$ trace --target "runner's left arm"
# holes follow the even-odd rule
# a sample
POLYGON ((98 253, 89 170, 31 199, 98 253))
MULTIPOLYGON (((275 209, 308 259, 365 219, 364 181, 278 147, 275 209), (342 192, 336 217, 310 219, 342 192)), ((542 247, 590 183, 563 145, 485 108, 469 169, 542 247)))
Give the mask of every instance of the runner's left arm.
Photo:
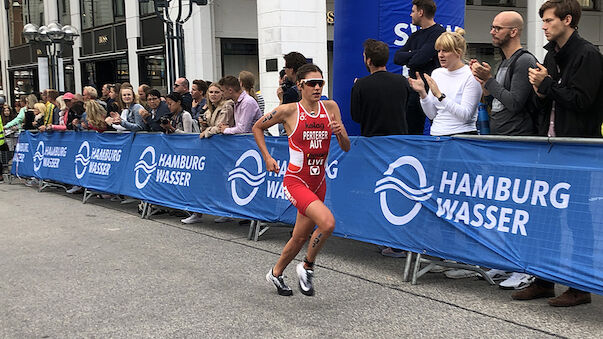
POLYGON ((331 100, 325 102, 329 115, 330 121, 331 119, 330 127, 333 133, 336 137, 340 147, 343 151, 347 152, 350 150, 351 144, 346 130, 342 122, 341 117, 340 110, 336 102, 331 100))

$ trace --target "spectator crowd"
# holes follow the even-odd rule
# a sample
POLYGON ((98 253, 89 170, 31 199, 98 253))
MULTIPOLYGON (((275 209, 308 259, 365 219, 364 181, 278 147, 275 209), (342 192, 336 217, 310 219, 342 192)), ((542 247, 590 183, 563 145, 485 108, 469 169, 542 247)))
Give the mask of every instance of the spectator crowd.
MULTIPOLYGON (((603 57, 598 48, 580 36, 578 29, 582 8, 577 0, 547 0, 539 10, 544 33, 548 41, 545 59, 540 61, 520 44, 525 19, 515 11, 502 11, 493 20, 489 31, 494 46, 500 49, 503 59, 497 69, 482 60, 466 60, 467 45, 462 28, 449 33, 435 21, 436 6, 433 0, 412 0, 411 23, 419 28, 393 56, 394 63, 408 68, 408 77, 388 72, 389 47, 385 42, 369 39, 364 42, 363 56, 369 75, 356 80, 351 90, 350 116, 361 125, 361 135, 365 137, 414 134, 440 136, 460 134, 477 134, 478 104, 487 104, 491 134, 510 136, 601 137, 603 118, 603 57)), ((236 134, 251 133, 251 128, 264 113, 264 99, 255 89, 255 78, 251 72, 243 71, 236 77, 229 75, 215 81, 176 79, 170 93, 165 95, 145 84, 135 89, 130 83, 102 85, 100 94, 94 86, 84 87, 81 94, 65 93, 61 95, 54 89, 45 89, 39 98, 33 94, 21 97, 13 107, 3 104, 0 131, 37 130, 41 132, 73 130, 152 132, 175 133, 199 133, 200 138, 209 138, 217 134, 236 134)), ((525 300, 547 297, 551 306, 571 306, 591 302, 590 293, 571 288, 554 299, 554 284, 523 273, 506 272, 493 269, 487 273, 491 278, 502 281, 499 286, 505 289, 515 289, 512 299, 525 300)), ((280 74, 277 95, 281 104, 300 101, 296 71, 308 61, 301 53, 291 52, 284 56, 285 66, 280 74)), ((444 272, 448 278, 463 278, 476 275, 475 271, 455 269, 444 272)), ((404 251, 393 248, 382 248, 382 255, 404 257, 404 251)), ((201 214, 193 213, 181 222, 193 223, 201 221, 201 214)), ((0 148, 5 147, 3 133, 0 137, 0 148)), ((284 135, 284 128, 280 127, 280 134, 284 135)))

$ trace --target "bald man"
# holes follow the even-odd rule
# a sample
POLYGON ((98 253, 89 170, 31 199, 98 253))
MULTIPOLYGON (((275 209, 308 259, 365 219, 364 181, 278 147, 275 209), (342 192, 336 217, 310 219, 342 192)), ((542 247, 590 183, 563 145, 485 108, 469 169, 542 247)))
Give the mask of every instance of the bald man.
POLYGON ((500 13, 494 18, 491 28, 492 44, 502 50, 505 58, 500 65, 494 78, 491 73, 491 66, 485 62, 471 61, 472 72, 476 79, 482 84, 485 94, 493 97, 490 117, 490 129, 492 134, 503 135, 536 135, 536 121, 537 103, 534 92, 527 76, 529 68, 536 67, 536 58, 521 46, 521 35, 524 23, 522 15, 514 11, 505 11, 500 13))

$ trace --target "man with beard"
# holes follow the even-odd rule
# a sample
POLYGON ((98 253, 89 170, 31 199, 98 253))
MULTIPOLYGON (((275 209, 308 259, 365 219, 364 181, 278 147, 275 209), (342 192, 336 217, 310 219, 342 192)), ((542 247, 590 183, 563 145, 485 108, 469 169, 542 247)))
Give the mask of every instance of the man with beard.
MULTIPOLYGON (((431 75, 432 71, 440 66, 435 48, 435 41, 446 30, 440 25, 435 23, 434 19, 436 11, 436 6, 434 0, 413 0, 412 5, 411 18, 412 24, 421 28, 412 34, 404 46, 394 54, 394 63, 403 66, 407 66, 409 70, 409 77, 414 79, 417 73, 431 75)), ((426 127, 426 118, 419 101, 419 97, 418 93, 414 91, 410 91, 410 95, 408 99, 408 110, 407 114, 408 130, 408 134, 429 135, 429 123, 426 127)))
POLYGON ((522 48, 520 39, 523 28, 523 17, 515 11, 500 12, 494 19, 491 28, 492 44, 502 50, 504 58, 498 69, 495 78, 491 73, 491 66, 485 62, 480 63, 476 60, 470 61, 473 74, 477 80, 483 86, 485 94, 493 96, 490 118, 490 126, 491 134, 504 135, 535 135, 535 123, 531 113, 536 111, 534 93, 527 77, 528 69, 536 67, 537 59, 526 50, 522 48))
POLYGON ((375 136, 408 134, 408 128, 406 118, 406 108, 407 100, 410 90, 408 82, 404 76, 388 72, 385 67, 389 57, 389 48, 386 43, 372 39, 366 39, 363 45, 364 49, 363 55, 365 65, 370 75, 356 81, 351 91, 351 103, 350 108, 352 119, 361 124, 361 135, 366 137, 375 136))

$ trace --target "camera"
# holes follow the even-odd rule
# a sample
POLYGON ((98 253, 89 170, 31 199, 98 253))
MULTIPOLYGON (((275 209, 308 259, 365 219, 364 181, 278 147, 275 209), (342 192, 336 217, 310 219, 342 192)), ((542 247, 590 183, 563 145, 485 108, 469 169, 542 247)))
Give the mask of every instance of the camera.
POLYGON ((281 85, 281 89, 282 87, 283 92, 287 91, 287 90, 295 85, 295 83, 290 80, 287 77, 284 82, 281 85))
POLYGON ((160 119, 160 124, 164 125, 168 125, 170 124, 170 120, 169 117, 165 116, 162 116, 160 119))

